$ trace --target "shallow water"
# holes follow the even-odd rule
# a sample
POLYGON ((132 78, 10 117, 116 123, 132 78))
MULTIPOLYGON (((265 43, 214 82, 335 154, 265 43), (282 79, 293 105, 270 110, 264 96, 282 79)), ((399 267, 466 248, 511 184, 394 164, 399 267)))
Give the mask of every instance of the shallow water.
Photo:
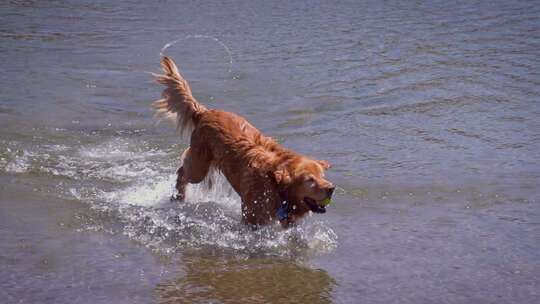
POLYGON ((5 1, 0 4, 0 256, 0 297, 10 303, 418 303, 534 303, 540 301, 540 211, 538 203, 540 178, 540 104, 540 7, 533 1, 435 2, 278 2, 248 1, 235 3, 162 1, 156 2, 65 1, 5 1), (287 147, 332 162, 328 177, 339 186, 334 202, 325 215, 314 215, 294 229, 283 231, 270 227, 253 232, 240 224, 239 199, 219 176, 216 188, 190 187, 186 204, 170 203, 175 173, 185 143, 167 123, 157 124, 149 105, 161 93, 148 72, 158 72, 160 51, 175 58, 199 100, 206 105, 239 113, 287 147))

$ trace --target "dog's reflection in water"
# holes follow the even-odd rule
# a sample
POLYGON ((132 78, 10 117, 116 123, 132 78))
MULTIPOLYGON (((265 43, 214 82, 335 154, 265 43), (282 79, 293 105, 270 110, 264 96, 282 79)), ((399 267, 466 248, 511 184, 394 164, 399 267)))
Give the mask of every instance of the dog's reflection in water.
POLYGON ((301 265, 291 260, 279 258, 259 258, 241 259, 217 257, 183 256, 184 270, 180 277, 171 281, 160 283, 156 288, 159 303, 331 303, 331 294, 336 281, 324 271, 312 269, 301 265))

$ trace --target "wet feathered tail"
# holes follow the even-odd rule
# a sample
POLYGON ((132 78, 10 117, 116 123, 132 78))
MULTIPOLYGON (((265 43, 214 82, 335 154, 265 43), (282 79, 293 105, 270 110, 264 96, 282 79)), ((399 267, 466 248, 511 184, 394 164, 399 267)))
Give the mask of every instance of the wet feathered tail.
POLYGON ((161 65, 165 74, 161 75, 154 74, 158 82, 166 86, 162 94, 162 98, 153 102, 153 106, 156 110, 156 115, 174 120, 177 127, 183 135, 191 133, 199 120, 201 114, 207 111, 207 108, 200 104, 193 96, 187 81, 180 74, 176 65, 172 59, 166 56, 161 59, 161 65))

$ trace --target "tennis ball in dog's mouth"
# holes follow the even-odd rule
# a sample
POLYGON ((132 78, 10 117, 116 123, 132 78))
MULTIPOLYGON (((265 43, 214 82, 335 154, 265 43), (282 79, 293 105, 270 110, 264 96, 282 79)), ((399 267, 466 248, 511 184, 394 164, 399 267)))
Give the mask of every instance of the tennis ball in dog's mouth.
POLYGON ((324 207, 328 205, 332 202, 330 198, 328 198, 324 199, 323 202, 322 200, 320 204, 322 205, 320 206, 324 206, 324 207))

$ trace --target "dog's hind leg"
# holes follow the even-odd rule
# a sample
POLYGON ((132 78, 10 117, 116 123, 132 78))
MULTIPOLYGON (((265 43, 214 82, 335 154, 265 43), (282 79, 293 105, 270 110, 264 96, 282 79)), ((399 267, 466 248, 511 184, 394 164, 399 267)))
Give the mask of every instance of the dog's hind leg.
POLYGON ((185 191, 188 183, 197 184, 204 180, 209 171, 212 161, 212 159, 208 152, 203 149, 199 149, 190 147, 183 152, 183 165, 177 170, 177 180, 176 187, 178 194, 176 198, 181 200, 185 199, 185 191))

